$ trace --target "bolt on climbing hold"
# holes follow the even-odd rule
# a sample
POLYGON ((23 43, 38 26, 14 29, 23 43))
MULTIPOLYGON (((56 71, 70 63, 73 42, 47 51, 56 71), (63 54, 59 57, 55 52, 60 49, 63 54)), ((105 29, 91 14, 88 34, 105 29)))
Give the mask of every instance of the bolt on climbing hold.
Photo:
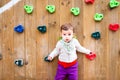
POLYGON ((21 25, 17 25, 19 26, 14 27, 14 31, 19 32, 17 33, 22 33, 24 31, 24 27, 21 25))
POLYGON ((91 38, 92 37, 96 39, 100 39, 101 35, 100 37, 100 32, 95 32, 91 34, 91 38))
POLYGON ((74 7, 70 9, 71 13, 76 16, 80 14, 80 9, 78 7, 74 7))
POLYGON ((92 60, 96 58, 96 54, 92 52, 89 53, 91 54, 86 54, 86 58, 89 58, 87 59, 92 60))
POLYGON ((119 28, 119 24, 115 23, 117 24, 109 24, 109 29, 113 31, 117 31, 119 28))
POLYGON ((47 55, 44 59, 44 61, 49 62, 53 61, 52 60, 48 60, 48 56, 47 55))
POLYGON ((96 13, 94 16, 94 20, 97 21, 101 21, 103 18, 104 17, 103 14, 96 13))
POLYGON ((109 5, 110 9, 112 9, 119 6, 120 4, 120 2, 119 2, 115 0, 110 0, 109 5))
POLYGON ((40 31, 41 33, 45 33, 46 31, 46 26, 39 26, 37 27, 38 31, 40 31))
POLYGON ((24 59, 16 59, 14 62, 16 65, 20 67, 24 65, 23 60, 24 59))
POLYGON ((25 5, 24 8, 27 14, 28 13, 29 14, 33 12, 33 6, 25 5))
POLYGON ((53 5, 48 5, 47 4, 46 9, 49 13, 54 13, 55 11, 55 6, 53 5))
POLYGON ((86 0, 84 1, 88 4, 93 4, 94 2, 94 0, 86 0))

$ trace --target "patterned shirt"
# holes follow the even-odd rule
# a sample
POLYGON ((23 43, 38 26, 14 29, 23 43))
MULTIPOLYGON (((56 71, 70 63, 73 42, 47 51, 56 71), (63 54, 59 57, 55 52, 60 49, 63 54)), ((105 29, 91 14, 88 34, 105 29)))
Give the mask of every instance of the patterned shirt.
POLYGON ((91 51, 81 46, 77 39, 73 38, 69 43, 65 42, 66 41, 60 40, 58 41, 56 46, 54 50, 51 52, 49 56, 52 57, 52 60, 55 56, 60 55, 58 57, 59 61, 70 63, 68 62, 72 62, 77 59, 77 56, 76 51, 78 51, 84 53, 89 54, 91 51))

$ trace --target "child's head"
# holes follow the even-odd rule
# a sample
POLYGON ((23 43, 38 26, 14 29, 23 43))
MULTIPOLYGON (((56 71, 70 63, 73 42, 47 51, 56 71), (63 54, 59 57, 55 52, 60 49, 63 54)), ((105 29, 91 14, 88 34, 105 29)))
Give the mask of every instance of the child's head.
POLYGON ((69 23, 65 24, 61 26, 61 31, 62 39, 66 42, 70 42, 73 37, 74 30, 73 26, 69 23))

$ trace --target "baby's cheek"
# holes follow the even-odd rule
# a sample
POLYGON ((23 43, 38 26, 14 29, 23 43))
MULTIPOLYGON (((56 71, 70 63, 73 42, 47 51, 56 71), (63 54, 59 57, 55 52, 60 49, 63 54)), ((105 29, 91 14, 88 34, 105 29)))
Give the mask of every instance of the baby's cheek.
POLYGON ((69 38, 72 39, 74 37, 72 36, 69 38))
POLYGON ((62 39, 65 40, 65 36, 62 36, 62 39))

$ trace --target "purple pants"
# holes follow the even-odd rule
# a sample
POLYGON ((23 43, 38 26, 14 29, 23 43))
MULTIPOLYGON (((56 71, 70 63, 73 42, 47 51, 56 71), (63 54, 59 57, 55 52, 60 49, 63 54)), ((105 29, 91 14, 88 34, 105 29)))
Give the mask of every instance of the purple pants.
POLYGON ((68 80, 78 80, 78 61, 76 64, 70 67, 66 68, 65 68, 59 64, 58 65, 57 72, 55 78, 55 80, 63 80, 67 77, 68 80))

